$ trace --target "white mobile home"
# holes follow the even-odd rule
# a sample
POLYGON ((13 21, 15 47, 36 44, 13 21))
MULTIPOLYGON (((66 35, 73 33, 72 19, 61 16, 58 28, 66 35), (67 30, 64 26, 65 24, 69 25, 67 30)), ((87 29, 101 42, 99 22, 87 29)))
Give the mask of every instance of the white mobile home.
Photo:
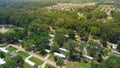
POLYGON ((8 53, 10 52, 4 47, 5 48, 1 47, 0 50, 1 51, 7 54, 8 53))
POLYGON ((61 58, 66 58, 66 56, 62 54, 60 54, 56 52, 54 52, 53 55, 58 57, 61 58))
POLYGON ((31 66, 34 67, 35 65, 35 63, 27 59, 25 59, 25 62, 31 66))

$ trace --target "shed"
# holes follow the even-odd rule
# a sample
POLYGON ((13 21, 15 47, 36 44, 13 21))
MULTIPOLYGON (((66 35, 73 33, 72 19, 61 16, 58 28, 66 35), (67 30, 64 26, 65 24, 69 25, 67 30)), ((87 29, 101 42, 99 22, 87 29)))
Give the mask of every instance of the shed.
POLYGON ((65 37, 69 37, 69 35, 64 35, 65 37))
POLYGON ((64 48, 59 48, 60 51, 63 51, 69 53, 69 50, 68 50, 64 48))
POLYGON ((49 36, 54 38, 55 36, 53 34, 49 34, 49 36))
POLYGON ((88 59, 93 60, 93 57, 86 55, 84 55, 82 56, 88 59))
POLYGON ((46 49, 44 50, 48 53, 50 53, 50 50, 46 49))

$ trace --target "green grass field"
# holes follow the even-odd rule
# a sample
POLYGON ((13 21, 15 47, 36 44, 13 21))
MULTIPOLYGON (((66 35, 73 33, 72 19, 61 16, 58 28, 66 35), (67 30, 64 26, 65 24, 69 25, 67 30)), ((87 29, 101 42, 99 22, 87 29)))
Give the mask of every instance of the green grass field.
POLYGON ((29 56, 29 54, 25 52, 21 51, 18 51, 18 55, 20 56, 24 59, 29 56))
POLYGON ((11 60, 11 57, 9 55, 5 54, 5 61, 7 62, 11 60))
POLYGON ((51 54, 48 59, 53 60, 51 61, 55 61, 54 58, 53 54, 52 56, 51 54))
POLYGON ((25 63, 24 62, 23 68, 32 68, 29 64, 25 63))
POLYGON ((30 60, 36 64, 38 66, 42 64, 44 62, 42 61, 37 58, 33 57, 32 57, 28 60, 30 60))
POLYGON ((7 32, 10 33, 14 32, 14 30, 15 29, 11 28, 10 29, 9 28, 7 32))
POLYGON ((10 52, 14 52, 16 49, 17 51, 17 49, 13 47, 9 47, 8 50, 10 52))
POLYGON ((68 62, 65 67, 66 68, 90 68, 90 63, 86 63, 82 62, 81 63, 75 62, 68 62))
POLYGON ((45 68, 57 68, 55 67, 54 67, 48 64, 46 64, 45 68))

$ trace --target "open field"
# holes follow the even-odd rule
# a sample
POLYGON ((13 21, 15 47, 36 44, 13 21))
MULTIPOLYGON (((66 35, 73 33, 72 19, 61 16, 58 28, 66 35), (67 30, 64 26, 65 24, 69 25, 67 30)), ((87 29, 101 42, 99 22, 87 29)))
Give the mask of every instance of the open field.
POLYGON ((5 61, 7 62, 11 60, 11 57, 9 55, 5 54, 5 61))
POLYGON ((16 49, 17 51, 17 49, 13 47, 9 47, 8 50, 10 52, 14 52, 16 49))
POLYGON ((21 51, 18 51, 18 55, 20 56, 24 59, 29 56, 29 54, 25 52, 21 51))
POLYGON ((29 64, 25 63, 24 62, 24 66, 23 64, 24 68, 32 68, 29 64))
POLYGON ((54 67, 48 64, 46 64, 45 68, 57 68, 55 67, 54 67))
POLYGON ((44 62, 42 61, 37 58, 33 57, 32 57, 28 60, 30 60, 36 64, 38 66, 42 64, 44 62))
POLYGON ((81 63, 75 62, 68 62, 65 67, 66 68, 90 68, 90 63, 86 63, 82 62, 81 63))

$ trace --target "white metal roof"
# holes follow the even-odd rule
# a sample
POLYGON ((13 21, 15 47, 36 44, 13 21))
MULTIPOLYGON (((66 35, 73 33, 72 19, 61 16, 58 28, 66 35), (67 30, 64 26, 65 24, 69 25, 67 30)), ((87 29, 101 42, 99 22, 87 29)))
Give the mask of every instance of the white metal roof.
POLYGON ((1 51, 5 53, 8 53, 9 51, 5 49, 7 48, 0 48, 0 52, 1 51))
POLYGON ((92 60, 93 58, 93 57, 85 55, 83 55, 84 57, 92 60))
POLYGON ((113 54, 120 55, 120 52, 114 51, 113 50, 113 54))
POLYGON ((44 50, 48 53, 50 53, 50 50, 46 49, 44 50))
POLYGON ((61 58, 65 58, 66 56, 62 54, 60 54, 56 52, 52 53, 55 55, 53 56, 57 56, 61 58))
POLYGON ((117 46, 112 46, 112 47, 115 51, 117 48, 117 46))
POLYGON ((3 61, 5 60, 0 58, 0 65, 7 63, 5 62, 7 61, 3 61))
POLYGON ((68 52, 70 51, 64 48, 59 48, 59 50, 66 52, 70 53, 68 52))
POLYGON ((25 59, 25 62, 32 66, 36 65, 35 64, 35 63, 27 59, 25 59))
POLYGON ((54 38, 55 36, 53 34, 49 34, 49 36, 54 38))
POLYGON ((38 67, 39 68, 41 68, 40 64, 38 67))
POLYGON ((64 35, 65 37, 69 37, 69 35, 64 35))

